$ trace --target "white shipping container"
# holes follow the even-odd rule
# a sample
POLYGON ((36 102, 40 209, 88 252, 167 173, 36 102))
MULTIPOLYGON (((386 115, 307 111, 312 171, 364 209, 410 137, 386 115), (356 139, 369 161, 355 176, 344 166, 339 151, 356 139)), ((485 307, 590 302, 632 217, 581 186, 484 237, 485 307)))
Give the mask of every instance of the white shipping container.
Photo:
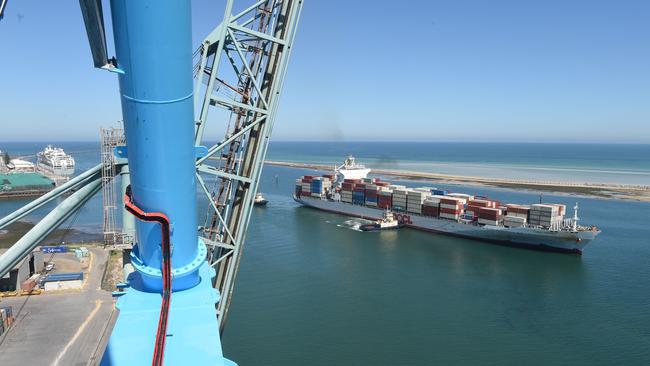
POLYGON ((478 221, 479 224, 489 225, 494 226, 498 226, 500 222, 499 220, 490 220, 479 218, 478 221))
POLYGON ((459 193, 450 193, 446 195, 446 196, 462 198, 466 200, 465 201, 474 199, 474 196, 469 194, 459 193))
POLYGON ((464 207, 461 205, 454 205, 450 204, 440 203, 440 208, 454 209, 455 210, 461 209, 464 207))
POLYGON ((454 200, 459 203, 461 204, 465 204, 467 201, 467 199, 458 197, 450 196, 446 195, 448 196, 437 196, 440 197, 442 199, 454 200))

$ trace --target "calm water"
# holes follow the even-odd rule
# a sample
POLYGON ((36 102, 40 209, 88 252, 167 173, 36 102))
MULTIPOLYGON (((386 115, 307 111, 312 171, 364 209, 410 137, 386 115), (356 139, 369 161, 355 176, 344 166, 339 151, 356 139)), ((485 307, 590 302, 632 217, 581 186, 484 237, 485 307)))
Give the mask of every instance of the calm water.
POLYGON ((340 164, 346 155, 352 154, 372 168, 396 169, 489 177, 599 183, 611 183, 643 185, 650 185, 650 145, 574 144, 473 143, 411 142, 377 143, 369 142, 279 142, 273 143, 268 157, 272 160, 334 164, 340 164))
MULTIPOLYGON (((231 316, 223 339, 226 355, 242 365, 474 365, 481 364, 526 365, 647 365, 650 360, 650 204, 546 195, 546 200, 572 205, 578 200, 584 222, 600 226, 604 233, 580 256, 538 252, 502 247, 408 230, 396 232, 365 233, 350 229, 357 220, 300 207, 290 199, 294 178, 309 171, 267 166, 264 171, 261 189, 270 200, 268 207, 255 209, 235 292, 231 316)), ((535 202, 539 197, 533 192, 518 192, 502 189, 437 185, 459 191, 484 194, 510 202, 535 202)), ((79 225, 89 230, 99 229, 101 203, 96 198, 78 219, 79 225)), ((85 162, 70 149, 81 164, 92 166, 99 160, 91 145, 85 162)), ((0 216, 20 205, 20 201, 0 202, 0 216)), ((607 168, 641 171, 644 164, 636 162, 607 168)), ((77 148, 83 156, 84 147, 80 144, 77 148)))

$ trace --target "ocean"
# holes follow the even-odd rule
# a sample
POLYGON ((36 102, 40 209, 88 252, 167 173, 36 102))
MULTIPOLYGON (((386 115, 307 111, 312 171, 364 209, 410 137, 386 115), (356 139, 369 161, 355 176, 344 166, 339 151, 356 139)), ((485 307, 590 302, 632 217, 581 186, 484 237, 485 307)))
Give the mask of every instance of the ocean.
MULTIPOLYGON (((517 249, 408 230, 388 232, 360 232, 354 229, 361 221, 298 206, 291 198, 295 178, 314 171, 272 166, 265 166, 260 189, 270 201, 267 207, 255 207, 223 342, 226 355, 241 365, 478 365, 613 365, 645 365, 650 363, 650 276, 650 203, 544 194, 545 201, 580 205, 582 223, 597 225, 604 232, 579 256, 517 249)), ((268 159, 335 164, 350 153, 369 166, 391 168, 427 165, 429 160, 466 174, 461 166, 474 166, 488 170, 496 168, 526 176, 529 170, 551 180, 574 176, 565 171, 571 169, 586 170, 603 179, 618 177, 628 184, 646 184, 648 147, 641 145, 545 145, 511 144, 512 148, 525 146, 527 153, 513 158, 512 151, 498 145, 473 147, 469 144, 418 144, 417 154, 403 150, 413 144, 276 143, 272 144, 268 159)), ((454 191, 486 195, 507 202, 528 203, 540 200, 537 192, 488 187, 434 184, 454 191)), ((99 163, 98 143, 60 143, 78 160, 78 172, 99 163)), ((101 229, 101 199, 97 196, 76 219, 73 227, 96 233, 101 229)), ((14 154, 34 154, 43 144, 0 144, 0 148, 14 154)), ((26 202, 25 201, 0 201, 0 217, 26 202)), ((205 215, 205 205, 199 211, 199 223, 205 215)), ((415 187, 424 183, 404 181, 415 187)))

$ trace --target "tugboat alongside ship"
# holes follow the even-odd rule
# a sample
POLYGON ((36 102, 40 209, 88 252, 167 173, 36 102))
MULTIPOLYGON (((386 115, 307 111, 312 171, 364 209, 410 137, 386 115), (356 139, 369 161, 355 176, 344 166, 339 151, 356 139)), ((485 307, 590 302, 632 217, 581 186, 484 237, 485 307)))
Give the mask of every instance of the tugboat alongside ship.
MULTIPOLYGON (((350 156, 333 173, 320 176, 305 175, 296 181, 294 199, 305 206, 330 212, 366 219, 383 221, 386 217, 386 212, 390 212, 400 225, 424 231, 511 246, 540 250, 579 253, 602 232, 594 226, 579 225, 578 204, 575 205, 573 217, 565 218, 566 206, 562 204, 503 204, 498 201, 462 193, 454 193, 434 188, 409 188, 367 177, 371 170, 359 164, 350 156)), ((372 225, 377 229, 377 222, 372 225)))

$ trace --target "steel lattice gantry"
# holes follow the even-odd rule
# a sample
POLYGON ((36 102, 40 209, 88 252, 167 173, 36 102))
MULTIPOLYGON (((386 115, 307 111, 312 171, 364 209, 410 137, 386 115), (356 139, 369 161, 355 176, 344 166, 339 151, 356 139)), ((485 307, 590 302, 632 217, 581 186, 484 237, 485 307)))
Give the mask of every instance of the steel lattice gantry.
POLYGON ((224 21, 208 35, 195 54, 195 102, 197 109, 195 144, 199 146, 210 146, 197 161, 197 179, 209 202, 209 208, 202 234, 208 247, 208 262, 218 271, 213 285, 221 293, 221 300, 216 307, 221 330, 225 323, 253 205, 253 200, 256 192, 272 129, 295 34, 303 4, 303 0, 264 0, 255 2, 234 15, 235 0, 227 0, 225 10, 224 21), (213 127, 226 135, 218 143, 211 145, 207 143, 213 128, 208 122, 208 113, 216 108, 222 108, 221 115, 226 116, 227 122, 213 127))

